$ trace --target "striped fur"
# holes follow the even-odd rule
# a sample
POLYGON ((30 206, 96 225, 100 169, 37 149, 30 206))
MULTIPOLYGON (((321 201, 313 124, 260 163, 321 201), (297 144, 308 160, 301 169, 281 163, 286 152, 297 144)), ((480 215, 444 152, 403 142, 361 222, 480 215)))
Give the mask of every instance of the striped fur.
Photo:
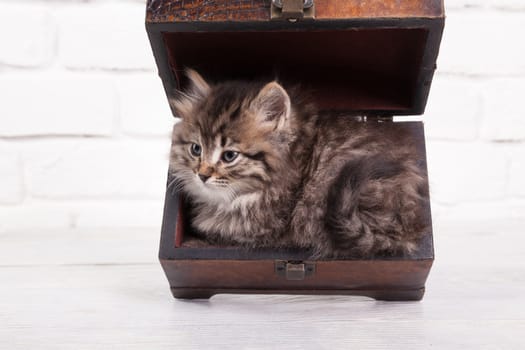
POLYGON ((211 242, 242 245, 250 248, 267 247, 299 247, 313 250, 315 257, 367 256, 412 252, 425 228, 421 203, 427 199, 426 176, 417 165, 417 153, 413 145, 385 134, 367 122, 350 121, 348 117, 317 115, 314 107, 294 89, 286 90, 276 82, 267 83, 227 82, 210 85, 193 70, 187 72, 192 84, 171 103, 182 121, 174 126, 170 168, 176 187, 190 199, 193 228, 211 242), (237 155, 232 161, 226 161, 231 154, 237 155), (192 146, 201 151, 198 156, 192 146))

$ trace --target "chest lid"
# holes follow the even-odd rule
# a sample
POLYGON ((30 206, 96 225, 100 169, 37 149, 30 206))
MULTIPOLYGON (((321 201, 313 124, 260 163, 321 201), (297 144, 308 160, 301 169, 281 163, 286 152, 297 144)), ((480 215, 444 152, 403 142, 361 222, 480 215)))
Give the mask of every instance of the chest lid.
POLYGON ((311 92, 318 106, 324 110, 384 115, 416 115, 424 112, 438 54, 444 22, 444 13, 442 0, 298 0, 191 0, 148 0, 147 7, 146 27, 161 78, 168 96, 186 84, 183 72, 186 67, 195 69, 211 82, 229 79, 277 79, 285 84, 300 84, 311 92))

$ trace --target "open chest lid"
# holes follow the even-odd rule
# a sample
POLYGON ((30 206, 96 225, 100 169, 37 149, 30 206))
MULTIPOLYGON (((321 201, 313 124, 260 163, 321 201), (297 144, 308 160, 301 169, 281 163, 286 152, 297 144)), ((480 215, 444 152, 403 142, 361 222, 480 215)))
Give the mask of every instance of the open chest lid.
POLYGON ((160 75, 168 97, 174 94, 177 88, 183 88, 187 82, 183 72, 186 67, 194 68, 210 82, 228 79, 277 79, 284 84, 299 84, 310 91, 318 106, 323 110, 358 113, 369 115, 416 115, 424 112, 438 54, 444 22, 443 0, 312 0, 251 0, 247 1, 211 0, 148 0, 146 26, 160 75))

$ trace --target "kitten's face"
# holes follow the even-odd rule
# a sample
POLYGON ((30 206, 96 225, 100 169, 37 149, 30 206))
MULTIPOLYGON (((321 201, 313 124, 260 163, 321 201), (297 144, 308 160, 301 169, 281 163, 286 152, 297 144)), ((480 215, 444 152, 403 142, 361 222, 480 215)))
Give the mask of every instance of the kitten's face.
POLYGON ((195 199, 203 201, 231 201, 241 195, 260 192, 271 184, 273 175, 285 164, 288 154, 287 130, 290 113, 290 103, 287 93, 276 83, 269 83, 261 89, 245 84, 237 83, 223 84, 210 87, 195 71, 189 71, 191 86, 181 99, 173 102, 176 112, 183 120, 174 126, 170 170, 180 188, 195 199))

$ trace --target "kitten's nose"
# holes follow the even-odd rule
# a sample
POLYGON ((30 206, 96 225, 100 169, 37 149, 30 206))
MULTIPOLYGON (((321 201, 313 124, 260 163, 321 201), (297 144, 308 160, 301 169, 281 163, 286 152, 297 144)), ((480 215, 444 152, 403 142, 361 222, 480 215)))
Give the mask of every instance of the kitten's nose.
POLYGON ((198 175, 199 177, 202 181, 203 182, 205 183, 208 178, 209 180, 210 176, 199 173, 198 175))

